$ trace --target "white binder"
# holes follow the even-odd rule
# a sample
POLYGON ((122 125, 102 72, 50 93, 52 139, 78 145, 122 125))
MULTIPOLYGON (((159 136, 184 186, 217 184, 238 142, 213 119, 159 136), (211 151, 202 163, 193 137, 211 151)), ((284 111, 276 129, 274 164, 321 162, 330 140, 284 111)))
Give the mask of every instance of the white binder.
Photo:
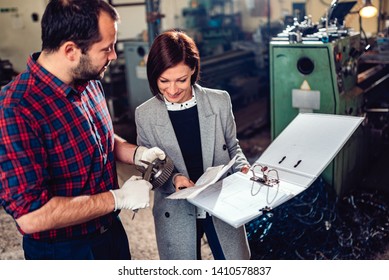
MULTIPOLYGON (((178 197, 180 191, 174 194, 169 198, 186 198, 191 203, 203 209, 234 227, 239 227, 259 216, 268 208, 275 208, 308 188, 324 170, 340 150, 364 119, 350 116, 309 113, 304 113, 297 116, 269 146, 253 165, 257 165, 255 175, 261 175, 260 167, 266 167, 270 177, 277 178, 276 173, 278 174, 278 183, 271 186, 251 180, 254 174, 252 170, 247 174, 235 173, 218 182, 210 184, 204 184, 193 189, 187 189, 187 194, 183 193, 178 197)), ((216 177, 220 178, 225 170, 217 167, 220 172, 216 177)))

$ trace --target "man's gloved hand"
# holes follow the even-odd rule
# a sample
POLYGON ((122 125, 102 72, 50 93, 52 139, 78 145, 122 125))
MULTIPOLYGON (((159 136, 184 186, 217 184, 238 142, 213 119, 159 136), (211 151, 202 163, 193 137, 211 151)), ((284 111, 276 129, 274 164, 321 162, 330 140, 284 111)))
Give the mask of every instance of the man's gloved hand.
POLYGON ((135 152, 134 157, 134 164, 140 166, 146 167, 148 166, 140 161, 144 161, 151 162, 158 158, 163 161, 166 157, 165 153, 160 148, 156 147, 151 148, 149 149, 143 146, 138 146, 135 152))
POLYGON ((152 189, 152 185, 141 177, 139 176, 133 176, 126 181, 120 189, 110 190, 114 197, 115 203, 115 207, 114 211, 120 209, 124 209, 137 210, 137 209, 149 207, 150 199, 150 190, 152 189))

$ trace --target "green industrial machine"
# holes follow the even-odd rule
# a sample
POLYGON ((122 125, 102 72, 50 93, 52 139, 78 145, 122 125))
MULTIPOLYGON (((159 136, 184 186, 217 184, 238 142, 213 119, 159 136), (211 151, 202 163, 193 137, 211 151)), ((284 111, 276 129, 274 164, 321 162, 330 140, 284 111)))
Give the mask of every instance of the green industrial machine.
MULTIPOLYGON (((347 35, 326 42, 326 38, 321 37, 317 39, 306 38, 281 40, 271 40, 270 45, 271 120, 271 131, 272 139, 276 138, 287 125, 300 113, 307 112, 356 116, 362 116, 364 98, 362 92, 357 86, 357 62, 359 54, 360 34, 347 35)), ((339 196, 348 190, 358 182, 366 154, 366 138, 363 126, 358 129, 332 162, 322 174, 323 178, 334 187, 339 196)))

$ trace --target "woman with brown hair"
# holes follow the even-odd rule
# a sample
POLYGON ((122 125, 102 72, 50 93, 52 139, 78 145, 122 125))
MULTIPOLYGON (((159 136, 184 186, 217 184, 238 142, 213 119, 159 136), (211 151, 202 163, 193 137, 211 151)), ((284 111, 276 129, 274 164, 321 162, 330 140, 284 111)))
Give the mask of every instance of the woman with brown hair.
POLYGON ((136 109, 135 116, 138 136, 137 140, 138 144, 147 147, 158 146, 173 160, 175 167, 175 172, 170 180, 161 187, 155 190, 153 212, 160 259, 201 259, 200 245, 202 236, 205 234, 213 254, 214 259, 250 259, 250 254, 244 226, 236 229, 184 200, 165 199, 171 194, 183 188, 192 187, 196 181, 203 173, 209 167, 227 164, 233 157, 237 156, 231 172, 248 171, 249 164, 240 147, 236 135, 236 126, 233 115, 230 95, 225 91, 205 88, 197 84, 200 71, 200 59, 198 50, 195 43, 191 38, 181 31, 172 30, 163 33, 156 37, 150 49, 147 62, 147 72, 150 88, 154 96, 136 109))

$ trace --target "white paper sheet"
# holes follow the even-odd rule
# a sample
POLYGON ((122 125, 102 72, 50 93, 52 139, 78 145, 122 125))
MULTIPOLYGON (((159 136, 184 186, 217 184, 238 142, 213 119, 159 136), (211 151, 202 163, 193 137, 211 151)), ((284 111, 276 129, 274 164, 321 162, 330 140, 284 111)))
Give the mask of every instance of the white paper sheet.
POLYGON ((170 199, 187 199, 195 196, 203 190, 212 184, 216 183, 233 165, 236 160, 235 156, 227 165, 222 165, 208 168, 204 174, 198 179, 194 187, 187 188, 174 193, 166 198, 170 199))

